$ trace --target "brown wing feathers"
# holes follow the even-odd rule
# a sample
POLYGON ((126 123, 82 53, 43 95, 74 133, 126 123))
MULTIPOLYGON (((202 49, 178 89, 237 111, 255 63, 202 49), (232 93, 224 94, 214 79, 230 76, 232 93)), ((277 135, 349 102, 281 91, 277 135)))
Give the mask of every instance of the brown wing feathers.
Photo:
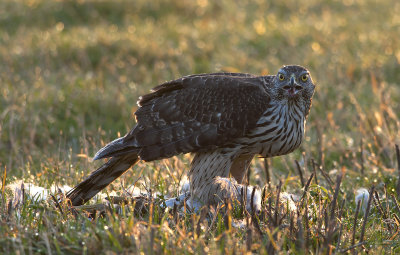
POLYGON ((158 86, 151 95, 152 99, 143 97, 139 102, 141 106, 136 113, 138 127, 126 137, 126 141, 133 140, 142 148, 139 154, 142 159, 148 161, 163 158, 182 153, 201 151, 207 150, 222 146, 235 138, 243 136, 249 129, 253 128, 269 102, 269 97, 262 89, 261 84, 254 85, 254 80, 246 76, 240 77, 216 75, 218 76, 196 76, 184 78, 158 86), (177 91, 169 88, 179 88, 177 91))
POLYGON ((110 160, 94 172, 84 181, 66 195, 75 206, 85 202, 122 174, 140 159, 147 161, 169 157, 182 153, 204 151, 223 146, 234 139, 242 136, 256 125, 257 121, 268 106, 270 99, 262 86, 262 82, 259 78, 246 74, 218 74, 187 76, 174 81, 168 82, 154 88, 151 93, 140 98, 138 103, 141 107, 136 111, 137 126, 127 135, 112 142, 102 149, 96 154, 95 159, 112 156, 110 160))
POLYGON ((191 75, 180 78, 176 80, 169 81, 155 87, 151 90, 152 92, 139 98, 138 105, 141 106, 152 99, 156 98, 160 96, 168 93, 168 92, 181 89, 185 87, 199 85, 198 82, 202 83, 205 78, 211 78, 228 77, 245 78, 256 77, 252 74, 238 73, 211 73, 209 74, 199 74, 191 75))

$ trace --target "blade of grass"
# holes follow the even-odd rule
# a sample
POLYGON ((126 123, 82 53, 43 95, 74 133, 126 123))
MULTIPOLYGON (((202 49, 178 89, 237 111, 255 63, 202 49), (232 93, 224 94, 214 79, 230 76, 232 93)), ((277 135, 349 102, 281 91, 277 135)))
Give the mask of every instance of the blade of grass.
MULTIPOLYGON (((354 246, 355 244, 356 229, 357 225, 358 216, 361 204, 361 200, 359 200, 357 204, 355 215, 354 221, 353 224, 353 232, 352 237, 351 246, 354 246)), ((356 251, 354 251, 354 254, 356 254, 356 251)))
POLYGON ((396 154, 398 169, 398 179, 396 189, 397 195, 399 198, 400 194, 400 150, 398 145, 396 144, 395 146, 396 150, 396 154))
POLYGON ((295 163, 299 174, 302 187, 304 187, 305 184, 302 170, 300 165, 298 161, 296 160, 295 159, 295 163))
POLYGON ((4 170, 4 171, 2 183, 2 195, 4 199, 5 197, 5 193, 4 195, 5 191, 5 186, 7 174, 7 169, 5 165, 4 170))
POLYGON ((360 237, 360 242, 361 244, 364 240, 365 231, 367 222, 368 222, 368 217, 371 205, 372 199, 373 199, 373 195, 375 188, 376 187, 372 186, 369 193, 369 199, 367 205, 367 206, 364 217, 364 221, 363 223, 361 232, 360 237))

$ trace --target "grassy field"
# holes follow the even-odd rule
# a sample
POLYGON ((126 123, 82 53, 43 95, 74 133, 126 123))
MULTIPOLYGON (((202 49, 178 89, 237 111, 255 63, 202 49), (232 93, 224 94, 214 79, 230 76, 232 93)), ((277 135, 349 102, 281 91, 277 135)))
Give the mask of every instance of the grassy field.
MULTIPOLYGON (((400 210, 395 198, 400 199, 396 187, 399 176, 395 145, 400 143, 400 1, 317 0, 303 1, 250 1, 166 0, 154 1, 58 0, 1 0, 0 5, 0 172, 2 183, 0 206, 0 254, 54 253, 92 254, 97 253, 218 253, 239 254, 244 252, 312 254, 367 252, 371 254, 396 254, 400 252, 400 210), (210 219, 188 213, 165 212, 157 203, 149 203, 150 212, 142 214, 107 212, 105 216, 90 220, 82 213, 76 217, 65 208, 61 213, 52 200, 38 201, 27 196, 18 204, 3 187, 18 180, 48 188, 53 185, 75 185, 102 162, 91 162, 91 158, 97 150, 111 140, 126 133, 134 124, 133 114, 138 97, 161 82, 194 73, 223 71, 274 74, 283 64, 300 64, 308 68, 317 84, 317 88, 307 126, 307 136, 300 149, 289 155, 268 160, 271 184, 265 188, 265 204, 260 216, 243 215, 236 209, 210 219), (376 190, 367 221, 361 213, 355 224, 356 206, 354 198, 357 188, 372 188, 376 190), (275 202, 279 192, 277 186, 282 191, 305 196, 295 213, 275 202), (306 182, 312 173, 316 174, 306 190, 301 183, 295 161, 299 162, 306 182), (240 221, 245 222, 242 228, 230 225, 240 221)), ((118 191, 136 182, 137 187, 159 193, 160 198, 178 195, 180 180, 189 168, 190 154, 148 164, 140 163, 106 189, 118 191)), ((250 183, 264 187, 267 179, 263 161, 255 158, 251 167, 250 183)))

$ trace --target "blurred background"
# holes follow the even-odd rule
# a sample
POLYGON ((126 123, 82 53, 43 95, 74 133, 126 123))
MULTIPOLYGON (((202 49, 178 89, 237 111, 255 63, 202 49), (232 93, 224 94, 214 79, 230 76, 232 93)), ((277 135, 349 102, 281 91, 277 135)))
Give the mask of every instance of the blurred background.
MULTIPOLYGON (((294 159, 298 160, 306 169, 310 158, 314 158, 324 171, 331 173, 345 168, 349 180, 356 186, 386 183, 393 187, 396 163, 394 144, 399 142, 400 88, 400 2, 367 0, 253 1, 164 0, 154 1, 141 0, 129 1, 82 0, 74 1, 23 0, 1 0, 0 5, 0 173, 7 167, 8 181, 16 178, 43 184, 63 183, 74 185, 95 168, 90 159, 98 149, 116 137, 124 135, 133 125, 137 98, 162 82, 190 74, 222 71, 251 73, 260 75, 275 74, 283 64, 301 64, 310 70, 317 87, 307 127, 307 136, 301 148, 291 155, 272 159, 273 179, 295 175, 294 159)), ((170 165, 183 171, 188 168, 189 155, 164 162, 162 168, 170 165)), ((252 167, 262 170, 262 162, 256 160, 252 167)), ((264 171, 254 171, 262 180, 264 171)), ((147 169, 156 167, 155 163, 147 169)))

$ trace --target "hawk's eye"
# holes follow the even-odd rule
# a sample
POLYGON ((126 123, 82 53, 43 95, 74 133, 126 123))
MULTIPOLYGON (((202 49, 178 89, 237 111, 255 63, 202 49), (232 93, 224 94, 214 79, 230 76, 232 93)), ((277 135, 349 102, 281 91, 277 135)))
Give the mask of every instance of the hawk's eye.
POLYGON ((283 81, 285 78, 283 74, 281 73, 277 76, 279 76, 279 80, 283 81))
POLYGON ((304 82, 306 82, 308 80, 308 76, 309 75, 305 74, 301 76, 301 80, 304 82))

